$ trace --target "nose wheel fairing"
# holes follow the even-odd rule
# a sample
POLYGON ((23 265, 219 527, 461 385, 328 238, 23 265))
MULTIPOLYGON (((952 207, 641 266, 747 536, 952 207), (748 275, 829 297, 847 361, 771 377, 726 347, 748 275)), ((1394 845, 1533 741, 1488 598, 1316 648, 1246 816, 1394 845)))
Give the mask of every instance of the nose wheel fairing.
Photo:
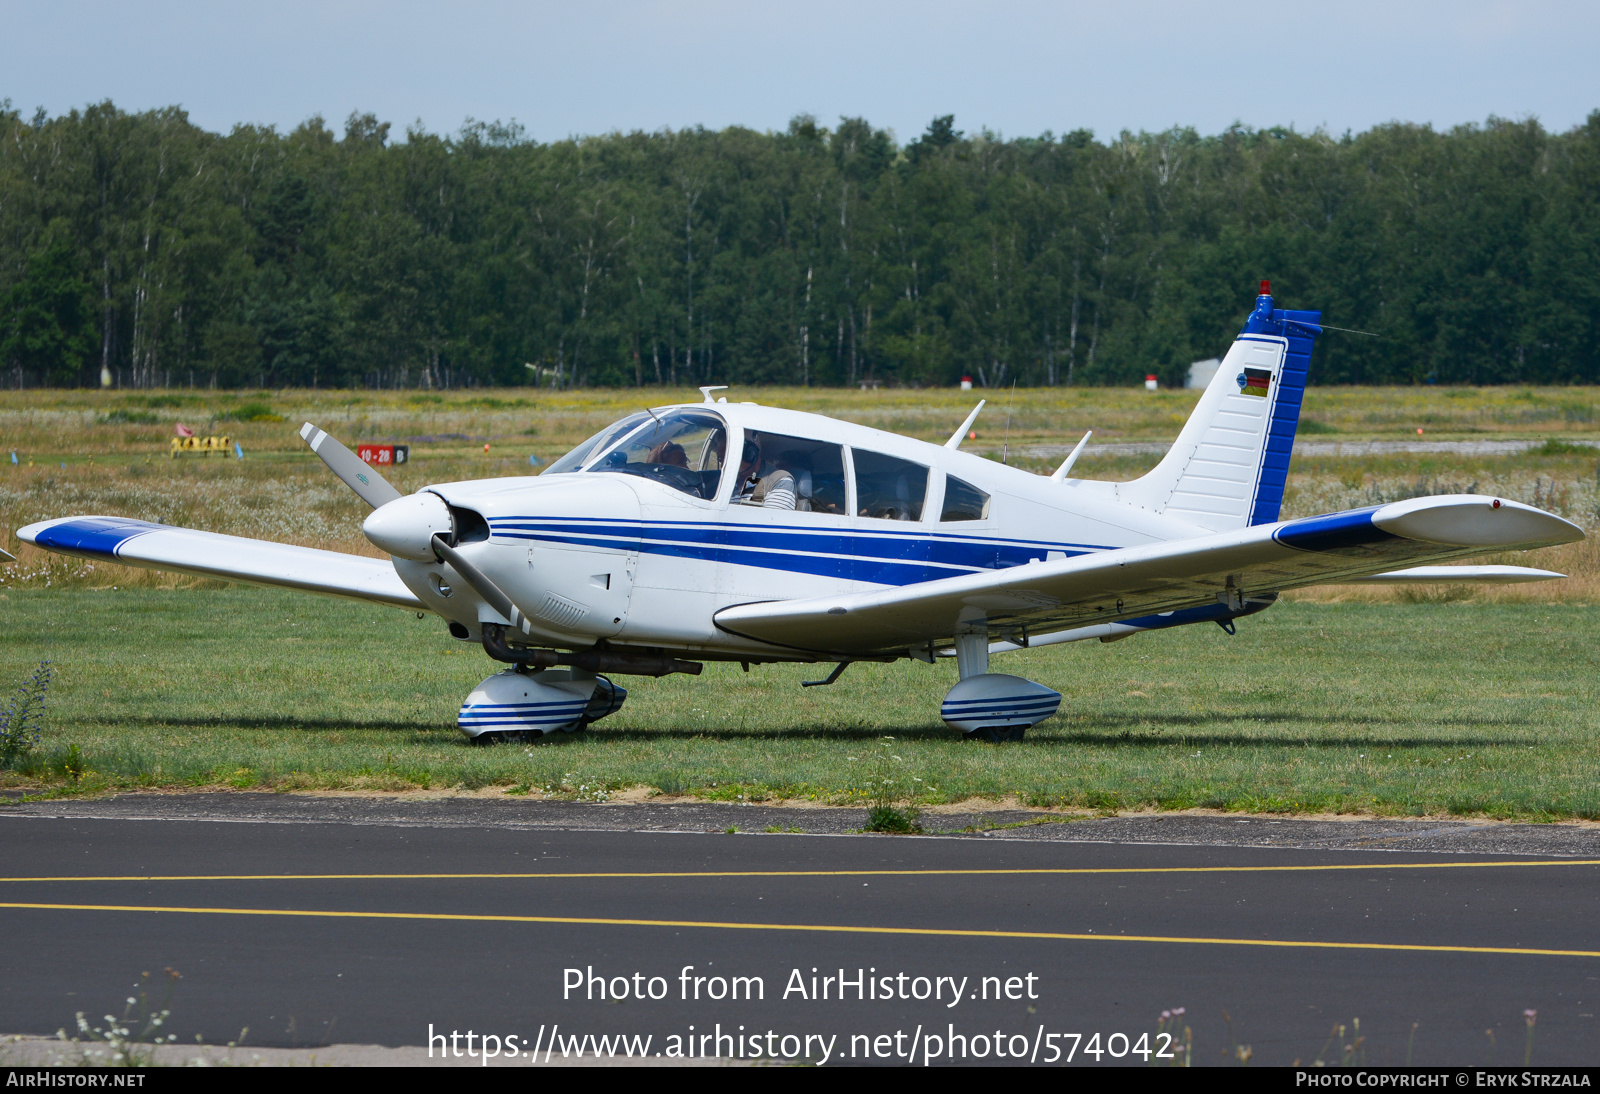
POLYGON ((458 728, 475 743, 533 739, 558 731, 574 732, 620 709, 626 698, 626 690, 606 678, 567 668, 554 668, 531 674, 510 669, 483 680, 469 695, 458 712, 458 728))

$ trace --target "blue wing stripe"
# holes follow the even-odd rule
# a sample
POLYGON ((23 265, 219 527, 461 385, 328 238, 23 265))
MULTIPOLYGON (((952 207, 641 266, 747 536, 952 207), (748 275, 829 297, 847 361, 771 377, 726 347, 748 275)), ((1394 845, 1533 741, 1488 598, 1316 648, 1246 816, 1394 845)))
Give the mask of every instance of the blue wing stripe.
POLYGON ((1276 541, 1285 546, 1300 550, 1315 552, 1342 552, 1367 547, 1401 538, 1376 526, 1371 518, 1380 506, 1366 508, 1288 522, 1273 534, 1276 541))
POLYGON ((120 547, 130 540, 153 531, 161 530, 168 526, 133 519, 110 517, 89 517, 71 520, 49 527, 37 535, 36 542, 38 546, 57 551, 100 557, 115 558, 120 547))

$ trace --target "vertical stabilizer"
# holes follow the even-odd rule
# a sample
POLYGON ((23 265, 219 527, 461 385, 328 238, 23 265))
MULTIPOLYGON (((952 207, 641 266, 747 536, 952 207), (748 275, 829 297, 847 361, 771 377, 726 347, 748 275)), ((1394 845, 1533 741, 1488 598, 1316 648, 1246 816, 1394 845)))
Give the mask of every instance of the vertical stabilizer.
POLYGON ((1274 309, 1269 283, 1264 281, 1254 309, 1168 454, 1143 478, 1119 485, 1118 497, 1125 502, 1213 531, 1224 531, 1278 520, 1313 342, 1321 330, 1320 312, 1274 309))

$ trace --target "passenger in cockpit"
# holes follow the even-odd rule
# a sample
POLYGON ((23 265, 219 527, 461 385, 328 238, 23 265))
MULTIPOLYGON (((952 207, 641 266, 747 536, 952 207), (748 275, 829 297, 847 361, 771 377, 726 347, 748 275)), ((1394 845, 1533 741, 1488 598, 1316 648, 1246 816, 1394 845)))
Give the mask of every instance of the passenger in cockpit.
POLYGON ((792 510, 796 508, 797 496, 794 475, 781 467, 768 464, 764 469, 761 446, 754 438, 746 440, 739 470, 739 491, 735 504, 758 505, 775 509, 792 510))
POLYGON ((812 496, 813 478, 811 468, 811 460, 806 452, 795 450, 782 452, 774 461, 782 471, 792 476, 796 501, 794 507, 797 511, 806 512, 813 511, 812 496))

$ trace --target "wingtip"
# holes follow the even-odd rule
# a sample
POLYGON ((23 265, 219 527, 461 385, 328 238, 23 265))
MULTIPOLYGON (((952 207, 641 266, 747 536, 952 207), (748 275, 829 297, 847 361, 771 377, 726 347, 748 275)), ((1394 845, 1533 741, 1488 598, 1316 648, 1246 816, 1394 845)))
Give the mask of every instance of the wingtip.
POLYGON ((16 532, 18 539, 35 546, 38 535, 47 528, 65 518, 56 518, 58 519, 38 522, 19 528, 16 532))
POLYGON ((1385 505, 1371 514, 1372 524, 1390 533, 1409 539, 1451 545, 1514 548, 1549 546, 1585 539, 1583 528, 1556 515, 1525 504, 1484 495, 1445 495, 1410 499, 1385 505))

